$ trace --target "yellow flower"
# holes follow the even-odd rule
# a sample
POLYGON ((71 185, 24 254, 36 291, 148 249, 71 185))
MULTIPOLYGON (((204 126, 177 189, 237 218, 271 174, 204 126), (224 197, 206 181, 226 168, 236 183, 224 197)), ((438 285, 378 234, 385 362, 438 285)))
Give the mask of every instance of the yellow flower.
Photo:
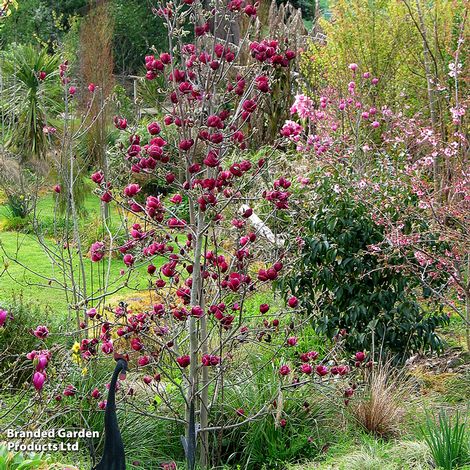
POLYGON ((80 355, 74 354, 72 356, 72 362, 77 363, 75 364, 79 364, 81 363, 81 359, 80 355))
POLYGON ((88 371, 88 370, 85 366, 82 370, 82 376, 86 376, 88 371))
POLYGON ((72 352, 75 354, 78 354, 80 350, 80 343, 76 342, 75 342, 72 348, 72 352))

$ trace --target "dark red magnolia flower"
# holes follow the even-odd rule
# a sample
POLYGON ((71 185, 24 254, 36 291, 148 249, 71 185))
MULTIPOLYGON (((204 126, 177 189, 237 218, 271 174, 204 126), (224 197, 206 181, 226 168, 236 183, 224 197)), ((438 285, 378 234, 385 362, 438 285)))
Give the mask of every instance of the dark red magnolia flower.
POLYGON ((112 194, 108 191, 106 191, 100 198, 103 202, 108 203, 112 200, 112 194))
POLYGON ((182 196, 180 194, 176 194, 169 200, 173 203, 176 204, 180 204, 182 201, 182 196))
POLYGON ((297 307, 299 302, 298 301, 297 297, 293 296, 289 298, 288 303, 289 307, 294 308, 296 308, 297 307))
POLYGON ((184 151, 187 151, 192 147, 194 143, 193 139, 188 139, 180 141, 179 146, 180 149, 184 151))
POLYGON ((167 222, 168 227, 174 229, 178 228, 182 228, 186 225, 186 221, 185 221, 181 219, 174 218, 170 218, 167 222))
POLYGON ((268 304, 261 304, 259 308, 261 313, 263 313, 263 314, 267 312, 268 312, 269 308, 270 308, 268 304))
POLYGON ((151 122, 147 127, 149 134, 153 135, 157 135, 161 132, 161 128, 159 124, 156 122, 151 122))
POLYGON ((294 337, 289 337, 287 340, 287 345, 290 346, 294 346, 296 345, 298 341, 297 337, 293 336, 294 337))
POLYGON ((251 113, 255 111, 256 107, 257 106, 255 101, 250 99, 246 100, 245 100, 242 105, 243 110, 249 113, 251 113))
POLYGON ((184 355, 177 358, 176 359, 177 363, 181 366, 179 367, 186 368, 190 363, 190 356, 188 355, 184 355))
POLYGON ((165 65, 167 65, 171 63, 171 57, 169 53, 168 53, 165 52, 160 54, 160 61, 165 65))
POLYGON ((314 360, 318 357, 319 353, 315 351, 310 351, 309 353, 308 351, 308 356, 310 360, 314 360))
POLYGON ((111 354, 113 351, 114 350, 112 341, 104 341, 101 348, 104 354, 111 354))
POLYGON ((358 352, 356 352, 355 357, 356 361, 357 361, 361 362, 365 360, 366 356, 364 352, 360 351, 358 352))
POLYGON ((242 216, 242 217, 247 218, 251 217, 253 213, 253 209, 251 208, 246 209, 243 213, 242 216))
POLYGON ((287 50, 285 53, 286 58, 290 61, 291 60, 292 60, 296 57, 296 53, 295 52, 291 50, 287 50))
POLYGON ((204 314, 204 313, 203 309, 199 306, 195 306, 191 308, 191 315, 198 318, 202 317, 204 314))
POLYGON ((107 401, 105 400, 98 402, 98 408, 102 410, 105 410, 107 405, 107 401))
POLYGON ((141 189, 139 185, 140 184, 132 183, 125 187, 124 192, 125 196, 130 198, 134 197, 137 193, 139 193, 141 189))
POLYGON ((131 341, 131 348, 136 351, 138 351, 142 350, 144 346, 139 338, 132 338, 131 341))
POLYGON ((219 160, 219 156, 217 152, 213 150, 211 150, 205 158, 203 162, 206 166, 211 167, 213 168, 218 166, 220 162, 219 160))
POLYGON ((210 27, 209 23, 205 23, 205 24, 197 26, 195 26, 195 34, 197 37, 202 36, 208 32, 210 31, 210 27))
POLYGON ((47 327, 45 326, 39 326, 32 332, 33 334, 33 335, 40 339, 45 339, 49 335, 49 331, 47 327))
POLYGON ((241 10, 242 6, 243 6, 244 0, 231 0, 228 4, 228 9, 233 12, 237 12, 241 10))
POLYGON ((257 14, 257 10, 255 6, 251 4, 247 4, 244 9, 244 13, 249 16, 256 16, 257 14))
POLYGON ((127 121, 126 119, 121 117, 115 116, 114 119, 114 124, 117 129, 121 130, 125 130, 127 127, 127 121))
POLYGON ((143 367, 144 366, 148 365, 150 362, 150 357, 146 355, 144 356, 140 356, 138 359, 138 365, 143 367))
MULTIPOLYGON (((177 466, 175 462, 171 461, 173 462, 166 462, 161 464, 161 469, 164 470, 177 470, 177 466)), ((185 3, 189 4, 193 3, 194 0, 184 0, 185 3)))
POLYGON ((66 386, 63 392, 63 395, 69 397, 73 396, 76 394, 76 390, 74 386, 69 384, 69 385, 66 386))
POLYGON ((220 362, 220 357, 215 355, 207 354, 206 354, 202 356, 201 361, 203 366, 215 366, 219 364, 220 362))
POLYGON ((125 266, 132 266, 134 262, 134 256, 128 253, 129 254, 125 254, 123 258, 123 262, 127 265, 125 266))
POLYGON ((268 77, 264 76, 260 76, 255 79, 257 89, 264 93, 268 93, 270 90, 269 86, 269 82, 268 77))
POLYGON ((92 181, 96 183, 96 184, 100 184, 103 182, 104 178, 104 174, 100 169, 100 171, 93 173, 91 176, 92 181))

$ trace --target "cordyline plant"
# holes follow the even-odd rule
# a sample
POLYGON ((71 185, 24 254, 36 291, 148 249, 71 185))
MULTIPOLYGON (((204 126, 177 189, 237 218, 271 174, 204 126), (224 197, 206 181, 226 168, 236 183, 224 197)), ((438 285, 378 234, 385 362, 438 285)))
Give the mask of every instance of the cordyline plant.
MULTIPOLYGON (((291 352, 298 342, 292 331, 308 319, 297 320, 298 300, 291 295, 285 308, 275 311, 266 303, 247 310, 248 299, 254 293, 263 291, 287 269, 286 254, 290 245, 276 233, 277 217, 289 217, 291 181, 283 174, 277 147, 256 156, 248 150, 251 135, 257 131, 250 123, 250 117, 271 99, 271 91, 283 69, 288 69, 295 55, 286 42, 269 39, 250 41, 250 28, 237 46, 229 43, 230 27, 244 17, 255 23, 257 5, 234 0, 225 5, 216 1, 207 10, 200 2, 186 1, 158 5, 153 11, 164 20, 168 31, 169 51, 145 57, 146 80, 164 79, 164 121, 149 123, 145 133, 137 133, 124 116, 114 117, 114 126, 128 136, 128 146, 122 147, 122 158, 127 169, 128 185, 118 189, 101 168, 91 176, 102 203, 115 203, 128 223, 125 241, 110 236, 91 245, 90 254, 97 278, 102 276, 100 289, 77 285, 86 279, 84 264, 85 253, 76 227, 71 238, 63 241, 65 251, 78 250, 81 272, 75 279, 72 274, 74 308, 79 316, 80 341, 74 348, 74 359, 85 367, 100 354, 124 356, 144 374, 143 381, 169 412, 167 418, 185 425, 186 435, 182 440, 189 468, 194 468, 198 445, 203 468, 209 465, 209 433, 217 431, 220 440, 223 431, 262 417, 277 406, 276 419, 280 427, 287 425, 282 413, 282 393, 302 385, 334 381, 350 372, 346 364, 338 364, 330 369, 326 364, 334 355, 320 359, 315 351, 298 351, 293 361, 291 352), (258 410, 232 409, 231 414, 239 418, 237 422, 224 427, 224 419, 212 412, 223 403, 228 389, 235 390, 255 377, 258 371, 271 365, 274 360, 274 375, 280 379, 277 393, 258 410), (150 306, 135 312, 124 302, 110 308, 105 303, 107 297, 128 285, 132 274, 148 276, 150 306), (145 195, 140 183, 147 178, 160 178, 171 197, 165 199, 159 193, 145 195), (108 283, 109 269, 98 267, 115 256, 122 258, 121 279, 113 285, 108 283), (257 364, 248 364, 254 342, 272 350, 257 364), (238 64, 239 54, 245 47, 249 50, 252 59, 243 67, 238 64), (177 394, 184 401, 185 413, 181 416, 173 400, 177 394), (179 208, 184 202, 188 207, 188 217, 183 217, 179 208), (189 44, 187 39, 192 33, 195 39, 189 44)), ((27 355, 36 364, 32 384, 40 393, 48 382, 46 371, 52 354, 45 348, 27 355)), ((73 210, 74 159, 69 145, 65 145, 63 163, 66 175, 64 187, 55 186, 56 193, 65 192, 73 210)), ((67 109, 78 90, 67 76, 67 64, 60 68, 67 109)), ((39 339, 45 339, 49 333, 46 326, 40 326, 32 333, 39 339)), ((63 393, 67 398, 79 395, 74 386, 68 384, 63 393)), ((147 407, 139 413, 150 413, 147 407)))

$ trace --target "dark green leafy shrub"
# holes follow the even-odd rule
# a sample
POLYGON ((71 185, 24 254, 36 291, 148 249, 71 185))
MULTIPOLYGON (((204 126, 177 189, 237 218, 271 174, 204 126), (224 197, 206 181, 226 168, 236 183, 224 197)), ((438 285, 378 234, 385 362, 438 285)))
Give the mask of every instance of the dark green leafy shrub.
POLYGON ((31 197, 26 197, 23 195, 14 194, 10 194, 7 199, 7 203, 9 210, 11 213, 12 217, 17 218, 25 218, 31 211, 31 197))
POLYGON ((305 225, 303 235, 304 245, 291 277, 284 281, 283 288, 299 298, 304 309, 310 314, 314 314, 314 324, 317 331, 332 337, 342 329, 347 331, 345 346, 352 352, 360 350, 374 350, 376 356, 381 352, 403 358, 415 351, 422 349, 438 350, 441 346, 441 341, 436 333, 436 328, 448 322, 448 317, 440 311, 436 313, 426 312, 418 300, 420 281, 419 276, 407 274, 399 269, 403 261, 398 254, 393 253, 385 259, 375 255, 373 247, 385 241, 383 227, 374 221, 365 203, 358 200, 345 186, 335 190, 335 178, 331 176, 320 181, 316 190, 315 213, 305 225))
POLYGON ((153 45, 160 51, 165 49, 167 42, 167 35, 161 19, 153 15, 147 3, 136 0, 112 0, 110 4, 111 13, 114 21, 113 48, 113 52, 116 68, 122 74, 136 73, 142 65, 142 59, 150 50, 153 45))

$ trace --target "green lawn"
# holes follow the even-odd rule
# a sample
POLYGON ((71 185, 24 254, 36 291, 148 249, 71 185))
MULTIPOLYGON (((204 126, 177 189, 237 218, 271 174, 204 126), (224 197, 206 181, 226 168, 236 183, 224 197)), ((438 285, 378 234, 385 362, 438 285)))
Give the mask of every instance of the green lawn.
MULTIPOLYGON (((43 307, 51 307, 55 313, 65 312, 67 305, 67 296, 59 283, 64 282, 64 277, 60 270, 49 258, 35 235, 12 231, 0 231, 0 302, 7 302, 21 292, 25 300, 31 300, 39 302, 43 307), (48 280, 55 278, 58 282, 48 280)), ((85 262, 85 275, 88 292, 97 290, 103 277, 103 273, 107 268, 107 260, 97 263, 93 263, 86 257, 85 262)), ((50 224, 53 219, 54 199, 52 194, 47 194, 38 201, 37 211, 39 221, 50 224)), ((124 278, 119 271, 125 267, 119 255, 111 260, 111 270, 110 291, 121 285, 124 278)), ((130 286, 121 292, 130 292, 134 289, 144 289, 147 285, 146 264, 137 269, 131 278, 130 286)), ((80 222, 86 228, 86 224, 97 217, 99 213, 99 201, 97 197, 91 195, 86 198, 85 205, 88 215, 80 222)), ((78 257, 75 253, 72 259, 74 275, 77 279, 81 279, 78 257)), ((8 216, 8 208, 4 205, 0 205, 0 226, 8 216)), ((56 252, 60 252, 59 247, 54 246, 53 239, 48 239, 46 244, 56 252)), ((157 259, 157 266, 163 263, 163 259, 157 259)), ((71 286, 71 282, 69 278, 66 285, 71 286)))
MULTIPOLYGON (((0 277, 0 300, 8 300, 22 292, 24 299, 37 301, 45 307, 47 306, 58 312, 65 311, 67 301, 65 292, 60 287, 59 283, 65 281, 59 269, 52 263, 38 242, 35 236, 13 232, 0 232, 0 241, 2 248, 9 256, 18 260, 21 264, 8 259, 2 252, 4 274, 0 277), (48 280, 40 276, 45 276, 52 279, 57 279, 57 282, 52 281, 48 287, 48 280)), ((100 285, 101 270, 107 267, 107 262, 93 263, 86 257, 85 261, 86 281, 88 289, 96 290, 100 285)), ((124 266, 120 258, 111 260, 111 290, 118 286, 124 278, 120 275, 120 271, 124 266)), ((132 275, 131 287, 141 289, 146 287, 145 267, 143 266, 136 271, 143 276, 132 275)), ((80 280, 78 257, 73 257, 74 275, 80 280)), ((126 288, 125 292, 130 292, 131 288, 126 288)), ((66 282, 70 287, 70 279, 66 282)))

